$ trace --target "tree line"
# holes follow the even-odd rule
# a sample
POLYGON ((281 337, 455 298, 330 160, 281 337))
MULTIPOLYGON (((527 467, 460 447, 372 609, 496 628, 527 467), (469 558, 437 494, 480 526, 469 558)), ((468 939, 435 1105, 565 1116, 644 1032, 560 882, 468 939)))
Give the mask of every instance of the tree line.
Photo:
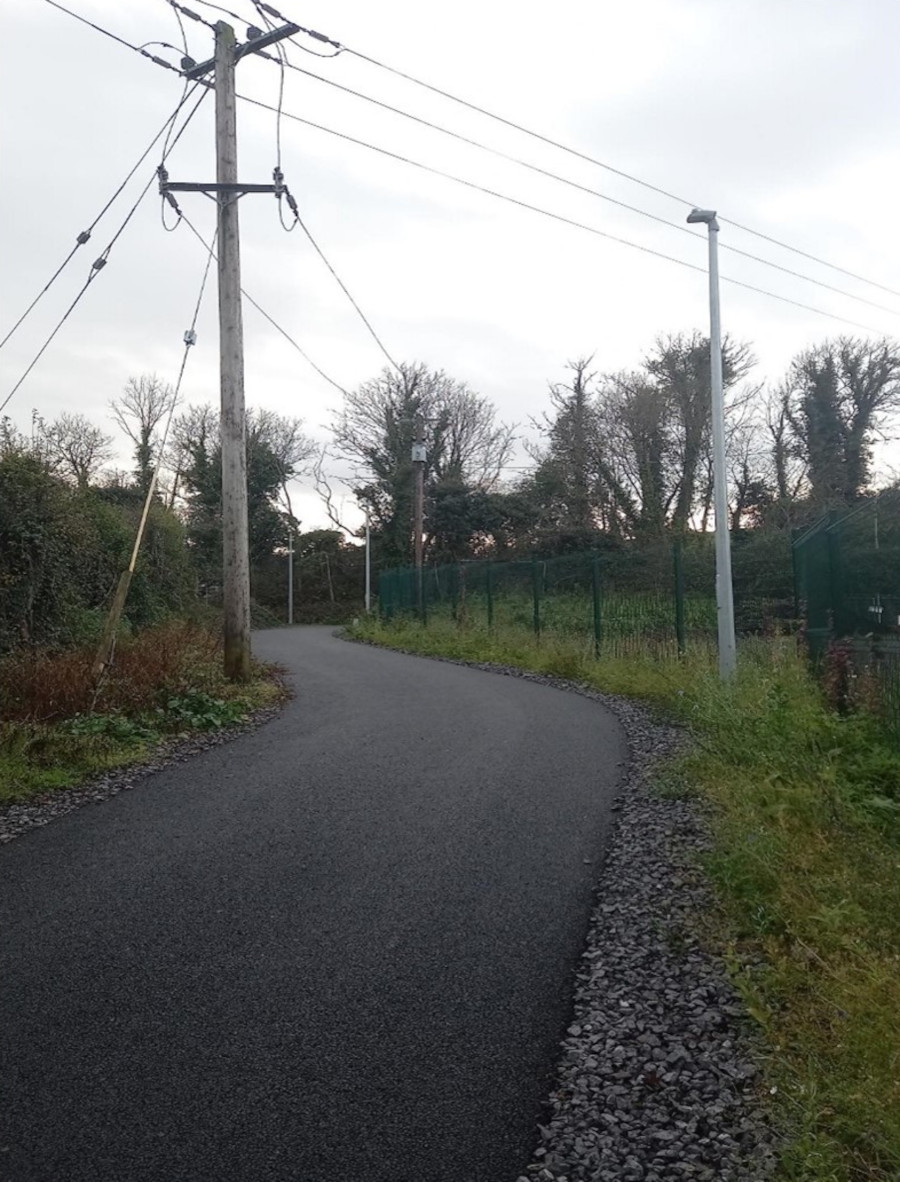
MULTIPOLYGON (((696 332, 659 337, 633 370, 604 373, 589 355, 568 362, 563 379, 549 384, 547 410, 532 426, 529 469, 511 478, 509 466, 520 425, 502 422, 493 404, 462 381, 418 362, 392 367, 343 396, 326 453, 306 434, 302 420, 256 408, 247 413, 248 491, 253 594, 258 603, 284 614, 287 539, 296 552, 295 600, 333 605, 362 598, 361 531, 346 529, 335 506, 326 467, 329 453, 352 466, 351 492, 370 517, 376 567, 402 566, 412 560, 413 469, 411 451, 418 416, 426 426, 426 561, 433 563, 657 542, 670 535, 706 534, 712 523, 709 339, 696 332), (315 481, 333 528, 301 533, 289 488, 298 477, 315 481)), ((214 603, 221 584, 221 456, 217 410, 210 404, 176 408, 172 389, 153 374, 131 379, 110 406, 111 417, 132 443, 133 468, 112 469, 113 437, 81 414, 65 413, 48 424, 35 414, 29 435, 3 420, 0 430, 0 644, 72 642, 91 635, 130 552, 141 507, 157 466, 160 474, 127 614, 136 627, 203 599, 214 603)), ((726 338, 723 347, 731 526, 736 535, 781 535, 829 510, 850 506, 871 489, 873 445, 894 424, 900 405, 900 349, 894 341, 832 338, 796 356, 781 381, 767 389, 753 380, 755 359, 749 345, 726 338)))
MULTIPOLYGON (((352 463, 357 476, 352 492, 369 509, 386 565, 407 563, 411 556, 411 447, 416 416, 423 415, 427 426, 426 505, 426 554, 434 562, 534 552, 554 553, 596 545, 659 540, 669 534, 706 533, 711 525, 713 491, 709 339, 696 332, 658 338, 635 370, 603 373, 589 356, 568 363, 565 379, 549 385, 549 410, 534 424, 540 441, 530 446, 531 468, 517 479, 502 478, 512 450, 515 427, 498 421, 492 405, 459 382, 419 365, 404 365, 347 394, 333 427, 335 452, 352 463)), ((781 382, 768 390, 751 380, 755 361, 750 345, 726 339, 723 346, 731 525, 734 532, 755 529, 783 530, 809 522, 827 510, 850 506, 870 489, 873 445, 889 427, 900 406, 900 348, 893 342, 839 337, 797 355, 781 382)))

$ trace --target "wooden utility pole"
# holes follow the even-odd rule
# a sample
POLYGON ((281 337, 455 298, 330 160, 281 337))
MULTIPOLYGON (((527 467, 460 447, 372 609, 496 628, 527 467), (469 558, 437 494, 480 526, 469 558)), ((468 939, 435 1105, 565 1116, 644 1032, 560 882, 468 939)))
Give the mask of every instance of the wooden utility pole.
POLYGON ((417 607, 420 618, 424 615, 424 579, 423 556, 424 504, 424 474, 426 454, 423 416, 419 413, 415 420, 415 441, 412 448, 412 459, 414 467, 414 557, 416 576, 416 589, 417 607))
POLYGON ((215 197, 217 203, 218 277, 221 419, 224 635, 225 673, 231 680, 244 681, 250 677, 250 580, 244 375, 238 201, 246 193, 271 193, 290 196, 279 172, 273 184, 238 183, 237 174, 235 68, 237 61, 301 31, 299 25, 289 24, 257 35, 238 47, 232 27, 221 20, 215 26, 215 57, 197 64, 189 58, 183 59, 185 79, 199 81, 212 71, 215 79, 215 120, 217 179, 214 184, 199 182, 170 182, 164 168, 160 168, 160 193, 170 201, 173 192, 202 192, 215 197))
MULTIPOLYGON (((227 189, 217 193, 218 221, 218 287, 220 348, 224 633, 225 674, 232 680, 243 681, 251 677, 249 545, 243 342, 241 296, 238 191, 227 189)), ((237 185, 235 69, 235 36, 232 27, 220 20, 215 29, 215 124, 218 185, 237 185)))

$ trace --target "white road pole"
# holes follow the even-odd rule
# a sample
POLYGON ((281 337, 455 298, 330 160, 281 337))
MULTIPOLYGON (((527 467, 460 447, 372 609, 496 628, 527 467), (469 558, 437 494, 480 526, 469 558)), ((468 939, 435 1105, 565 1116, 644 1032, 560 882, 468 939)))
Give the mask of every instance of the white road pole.
POLYGON ((694 209, 686 220, 690 223, 705 223, 708 229, 709 263, 711 383, 715 526, 716 582, 719 670, 721 680, 726 681, 734 676, 736 669, 736 647, 728 511, 727 475, 725 445, 724 407, 718 262, 718 224, 715 211, 694 209))

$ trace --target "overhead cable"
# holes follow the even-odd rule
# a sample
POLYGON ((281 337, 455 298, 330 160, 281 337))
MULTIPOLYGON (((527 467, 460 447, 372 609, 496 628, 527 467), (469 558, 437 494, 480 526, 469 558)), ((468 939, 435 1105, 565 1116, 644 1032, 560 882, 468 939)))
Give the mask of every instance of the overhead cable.
POLYGON ((159 66, 180 74, 180 70, 175 66, 161 58, 148 52, 140 46, 134 44, 66 7, 55 0, 44 0, 49 4, 98 32, 152 61, 159 66))
MULTIPOLYGON (((288 68, 409 120, 548 178, 697 239, 705 239, 705 235, 696 233, 686 226, 616 198, 459 133, 322 76, 287 61, 288 68)), ((900 315, 900 310, 884 305, 756 255, 727 242, 720 242, 721 248, 827 290, 893 315, 900 315)), ((282 82, 279 94, 279 127, 282 103, 284 63, 262 50, 257 54, 281 65, 282 82)))
POLYGON ((87 228, 78 234, 74 246, 48 281, 20 316, 0 342, 1 349, 13 335, 66 268, 79 249, 89 241, 94 229, 119 196, 163 135, 171 131, 178 114, 191 92, 184 95, 175 110, 166 120, 142 154, 87 228))
MULTIPOLYGON (((680 204, 695 207, 702 204, 682 197, 589 155, 504 117, 347 46, 342 46, 345 52, 462 106, 531 137, 583 160, 680 204)), ((878 288, 892 295, 900 296, 900 291, 878 282, 756 230, 746 225, 722 216, 719 220, 747 233, 762 239, 870 286, 878 288)))
MULTIPOLYGON (((290 119, 398 161, 453 182, 603 238, 706 275, 706 268, 548 210, 530 203, 372 144, 335 129, 284 111, 283 118, 290 119)), ((787 297, 725 275, 720 275, 721 280, 815 314, 859 328, 877 335, 883 335, 870 326, 787 297)), ((275 111, 271 105, 238 93, 238 99, 263 109, 275 111)))
MULTIPOLYGON (((14 386, 0 405, 1 412, 26 379, 91 285, 106 265, 113 247, 131 220, 157 178, 157 169, 153 173, 103 252, 92 264, 86 281, 14 386)), ((205 88, 169 145, 167 151, 172 150, 196 113, 208 92, 205 88)), ((172 118, 176 118, 183 104, 181 102, 172 118)))
MULTIPOLYGON (((241 294, 294 348, 323 379, 343 394, 347 393, 345 388, 331 377, 314 362, 294 338, 242 287, 241 294)), ((183 221, 207 251, 213 251, 211 246, 186 215, 182 215, 183 221)))
MULTIPOLYGON (((691 201, 560 142, 488 110, 416 77, 342 44, 314 30, 299 26, 301 32, 335 48, 335 55, 345 52, 484 116, 603 169, 682 205, 694 207, 701 203, 691 201)), ((720 221, 830 269, 895 296, 900 296, 900 291, 876 281, 733 220, 720 215, 720 221)), ((169 70, 179 71, 169 63, 88 20, 53 0, 45 0, 50 4, 101 33, 169 70)), ((192 10, 171 0, 167 1, 184 14, 210 27, 215 28, 192 10)), ((256 6, 278 19, 295 24, 276 9, 260 1, 256 6)), ((309 50, 292 37, 290 42, 305 50, 309 50)), ((244 19, 228 10, 222 9, 239 20, 244 19)), ((778 266, 765 260, 756 259, 771 266, 778 266)), ((198 0, 209 5, 212 0, 198 0)))

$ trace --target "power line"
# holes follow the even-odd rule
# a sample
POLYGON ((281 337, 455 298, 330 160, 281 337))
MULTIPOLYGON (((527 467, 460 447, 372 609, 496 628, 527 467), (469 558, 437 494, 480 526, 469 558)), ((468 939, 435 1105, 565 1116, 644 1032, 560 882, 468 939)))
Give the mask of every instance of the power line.
POLYGON ((298 223, 315 250, 344 293, 372 337, 385 357, 395 370, 400 372, 400 368, 387 349, 363 311, 321 249, 310 231, 300 216, 292 197, 288 193, 288 198, 298 223))
POLYGON ((145 49, 130 42, 73 11, 54 0, 44 0, 49 4, 114 41, 126 47, 159 65, 180 75, 180 70, 163 59, 155 55, 148 53, 145 49))
MULTIPOLYGON (((349 47, 343 46, 344 51, 438 95, 549 145, 575 156, 653 192, 684 205, 697 206, 697 202, 689 201, 659 186, 653 184, 589 155, 486 109, 349 47)), ((899 291, 774 238, 731 219, 720 217, 721 222, 726 222, 734 227, 852 278, 896 296, 900 296, 899 291)))
MULTIPOLYGON (((260 50, 258 54, 281 66, 282 80, 279 95, 279 128, 282 103, 284 66, 315 80, 468 145, 558 182, 697 239, 705 238, 683 225, 584 185, 428 120, 305 69, 290 62, 279 61, 272 55, 260 50)), ((720 242, 721 248, 822 288, 893 315, 900 315, 900 310, 894 309, 766 259, 726 242, 720 242)))
MULTIPOLYGON (((333 379, 314 362, 294 338, 242 287, 241 294, 294 348, 323 379, 343 394, 347 393, 346 389, 339 383, 333 379)), ((194 235, 207 251, 212 253, 212 248, 186 215, 182 214, 182 219, 194 235)))
MULTIPOLYGON (((1 412, 26 379, 100 272, 106 266, 111 250, 131 220, 157 178, 157 172, 155 168, 153 173, 103 252, 91 266, 88 277, 76 296, 0 406, 1 412)), ((168 151, 172 150, 191 121, 209 91, 205 87, 198 100, 187 116, 168 147, 168 151)), ((176 117, 183 104, 181 102, 172 118, 176 117)))
POLYGON ((189 96, 196 89, 196 85, 189 93, 185 93, 175 110, 167 119, 123 180, 87 228, 79 233, 74 246, 48 281, 20 316, 0 342, 1 349, 14 334, 42 298, 50 289, 80 248, 90 240, 93 231, 99 222, 119 196, 160 139, 164 134, 170 131, 179 112, 189 96))
MULTIPOLYGON (((519 132, 581 159, 682 205, 696 206, 700 203, 678 196, 670 191, 645 180, 495 113, 370 56, 334 41, 329 41, 337 48, 388 72, 519 132)), ((721 222, 726 222, 734 227, 859 281, 894 295, 900 296, 900 291, 869 279, 854 272, 753 229, 734 220, 721 217, 721 222)), ((267 6, 268 11, 282 20, 289 19, 267 6)))
MULTIPOLYGON (((556 213, 433 167, 294 114, 284 111, 282 117, 304 124, 380 154, 451 181, 595 235, 705 275, 706 268, 556 213)), ((720 275, 721 280, 815 314, 862 329, 875 335, 882 335, 870 326, 724 275, 720 275)), ((276 110, 270 104, 238 94, 240 100, 270 111, 276 110)))
MULTIPOLYGON (((399 77, 484 116, 603 169, 660 195, 684 205, 696 206, 698 204, 682 197, 589 155, 488 110, 416 77, 342 44, 316 31, 300 26, 300 31, 335 48, 336 53, 332 55, 316 55, 332 57, 342 52, 346 52, 399 77)), ((732 225, 736 228, 837 272, 895 296, 900 296, 900 291, 868 278, 814 254, 802 250, 764 233, 753 229, 737 221, 721 216, 719 221, 732 225)), ((99 32, 167 69, 179 72, 171 64, 99 26, 58 3, 57 0, 45 0, 50 4, 99 32)), ((167 0, 170 4, 184 14, 212 28, 215 28, 196 13, 173 0, 167 0)), ((263 10, 278 19, 295 24, 276 9, 267 4, 253 0, 258 10, 263 10)), ((199 0, 226 13, 241 21, 245 18, 207 0, 199 0)), ((767 265, 783 270, 779 265, 750 254, 745 256, 767 265)), ((798 273, 786 271, 790 274, 822 286, 828 286, 798 273)), ((313 52, 292 38, 291 42, 307 52, 313 52)), ((736 247, 728 247, 734 252, 741 253, 736 247)), ((861 299, 852 295, 850 298, 861 299)), ((740 281, 731 280, 734 284, 740 281)), ((814 311, 821 311, 817 309, 808 309, 814 311)), ((838 317, 832 317, 836 319, 845 319, 838 317)), ((743 284, 746 288, 751 285, 743 284)), ((847 323, 856 323, 848 320, 847 323)), ((775 296, 780 299, 787 298, 775 296)))

